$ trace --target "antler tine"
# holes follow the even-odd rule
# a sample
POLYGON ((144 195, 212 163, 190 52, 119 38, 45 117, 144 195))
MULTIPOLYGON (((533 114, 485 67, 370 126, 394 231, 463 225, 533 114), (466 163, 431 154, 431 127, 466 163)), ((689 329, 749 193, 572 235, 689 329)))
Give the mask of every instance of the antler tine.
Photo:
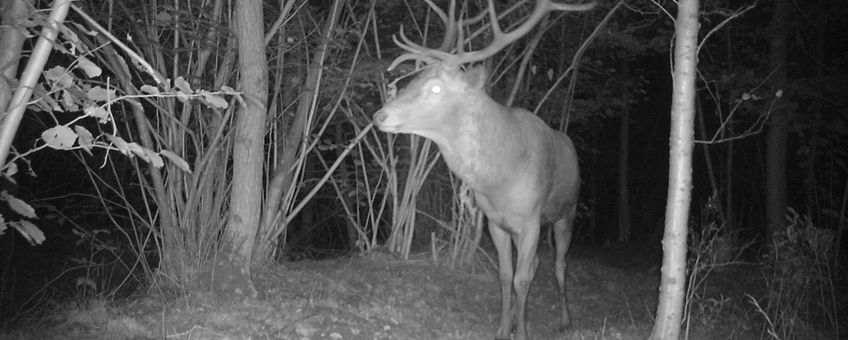
MULTIPOLYGON (((463 25, 472 25, 477 23, 483 20, 485 17, 487 13, 486 11, 481 11, 480 13, 473 17, 466 19, 462 21, 463 25)), ((522 0, 522 3, 528 1, 526 0, 522 0)))
POLYGON ((445 35, 439 49, 448 53, 456 37, 457 23, 455 20, 455 0, 451 0, 448 15, 431 0, 424 0, 430 7, 441 19, 445 26, 445 35))
POLYGON ((564 3, 548 2, 553 10, 564 11, 585 11, 589 10, 593 8, 597 5, 597 2, 594 1, 590 2, 578 4, 568 3, 564 3))
POLYGON ((443 51, 427 48, 411 41, 405 34, 402 25, 399 31, 400 41, 397 36, 393 35, 393 40, 398 47, 408 52, 396 58, 390 65, 388 69, 390 71, 395 68, 399 64, 408 60, 419 60, 429 64, 439 61, 445 61, 454 59, 456 56, 443 51))
POLYGON ((550 0, 537 0, 534 8, 532 12, 524 22, 511 32, 504 33, 499 23, 493 0, 488 0, 488 6, 487 10, 491 23, 494 39, 490 44, 481 50, 473 51, 459 55, 456 59, 456 63, 469 63, 484 60, 498 52, 508 45, 526 34, 548 13, 552 11, 583 11, 591 9, 596 5, 595 1, 580 4, 568 3, 555 3, 550 0))
POLYGON ((396 58, 390 65, 387 70, 391 71, 400 64, 408 60, 419 60, 429 64, 430 63, 434 63, 439 60, 426 56, 413 53, 406 53, 396 58))
POLYGON ((423 46, 413 42, 406 36, 404 30, 404 28, 401 24, 399 34, 403 42, 398 41, 397 36, 393 35, 392 38, 396 45, 409 52, 414 53, 420 53, 428 49, 423 46))
MULTIPOLYGON (((456 38, 457 27, 458 23, 454 20, 455 16, 455 0, 450 0, 450 7, 448 15, 431 0, 424 0, 429 6, 442 20, 446 27, 444 39, 438 49, 432 49, 413 42, 406 36, 402 26, 400 27, 399 34, 402 42, 398 40, 397 36, 393 35, 393 39, 396 45, 402 49, 408 52, 396 58, 390 65, 388 69, 390 71, 395 68, 398 64, 408 60, 419 60, 429 64, 441 61, 455 60, 456 56, 449 53, 451 47, 456 38)), ((452 61, 447 63, 453 64, 452 61)))
MULTIPOLYGON (((424 0, 435 13, 440 17, 443 22, 448 23, 448 18, 444 11, 432 2, 432 0, 424 0)), ((456 0, 451 0, 451 8, 452 10, 454 5, 455 1, 456 0)), ((451 18, 452 20, 452 15, 451 18)))
POLYGON ((393 39, 396 44, 403 49, 411 53, 422 55, 437 59, 444 60, 454 58, 455 56, 447 52, 439 50, 428 48, 422 45, 416 44, 406 37, 402 27, 401 28, 399 34, 403 42, 399 42, 396 36, 393 35, 393 39))

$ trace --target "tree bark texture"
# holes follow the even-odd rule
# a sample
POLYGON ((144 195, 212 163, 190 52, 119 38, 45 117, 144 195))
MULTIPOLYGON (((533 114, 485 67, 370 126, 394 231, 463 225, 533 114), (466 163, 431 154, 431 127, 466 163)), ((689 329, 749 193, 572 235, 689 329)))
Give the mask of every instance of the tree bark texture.
POLYGON ((26 2, 22 0, 2 0, 0 3, 0 112, 5 112, 8 104, 11 98, 12 90, 17 82, 14 80, 17 75, 17 71, 21 54, 22 47, 25 40, 24 28, 17 24, 27 18, 30 9, 26 7, 26 2))
POLYGON ((695 85, 697 69, 698 16, 699 0, 679 0, 675 26, 673 88, 671 117, 669 184, 667 197, 665 231, 663 239, 663 264, 661 272, 660 294, 655 323, 649 339, 667 339, 674 340, 679 339, 685 294, 686 280, 686 255, 687 229, 692 187, 692 158, 694 143, 695 85))
MULTIPOLYGON (((306 79, 298 98, 298 106, 291 123, 284 133, 285 139, 281 158, 277 165, 269 185, 269 192, 264 215, 262 219, 262 235, 257 255, 267 260, 272 253, 269 248, 275 237, 285 232, 285 221, 292 216, 284 216, 278 220, 274 217, 287 211, 287 207, 281 204, 286 202, 285 196, 295 188, 292 184, 295 179, 296 168, 299 154, 305 150, 303 145, 304 137, 308 135, 315 112, 315 105, 322 78, 324 64, 333 35, 341 12, 345 5, 345 0, 334 0, 332 8, 323 28, 320 42, 314 52, 307 68, 306 79)), ((257 262, 264 259, 257 258, 257 262)))
POLYGON ((215 266, 219 268, 224 267, 232 270, 216 271, 216 275, 229 277, 216 277, 215 282, 227 282, 228 286, 216 284, 216 290, 223 294, 229 287, 235 290, 230 292, 255 296, 256 292, 250 281, 250 267, 256 235, 260 220, 262 193, 264 139, 268 90, 268 71, 265 53, 262 2, 238 1, 236 5, 236 35, 238 42, 240 88, 246 103, 239 109, 236 119, 233 158, 233 175, 230 208, 223 254, 230 256, 226 258, 219 256, 218 261, 226 261, 235 266, 215 266))
MULTIPOLYGON (((67 15, 71 0, 55 0, 53 4, 48 18, 41 31, 41 35, 31 53, 27 64, 19 80, 18 85, 7 107, 0 107, 2 114, 0 118, 0 167, 5 165, 13 139, 16 133, 24 112, 31 97, 35 86, 43 70, 45 64, 52 50, 53 44, 58 34, 58 28, 67 15)), ((3 14, 5 20, 7 15, 14 15, 14 13, 3 14)))

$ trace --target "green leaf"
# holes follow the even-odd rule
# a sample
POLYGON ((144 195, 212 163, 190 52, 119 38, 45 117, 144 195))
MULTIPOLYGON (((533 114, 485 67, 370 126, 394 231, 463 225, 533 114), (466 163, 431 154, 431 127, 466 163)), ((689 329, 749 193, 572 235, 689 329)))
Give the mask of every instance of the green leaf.
POLYGON ((60 88, 68 88, 73 86, 73 81, 74 77, 63 67, 59 66, 56 66, 44 72, 44 77, 49 81, 53 83, 55 87, 60 88))
POLYGON ((102 71, 100 67, 88 59, 84 57, 79 57, 77 67, 83 70, 86 75, 90 78, 97 77, 101 75, 102 71))
POLYGON ((144 151, 148 160, 148 162, 157 168, 160 168, 164 166, 164 161, 161 156, 157 153, 149 149, 145 148, 144 147, 144 151))
POLYGON ((87 107, 83 110, 86 116, 90 116, 96 118, 102 123, 108 122, 110 117, 109 113, 103 107, 99 106, 91 106, 87 107))
POLYGON ((175 87, 179 89, 181 91, 186 94, 193 94, 194 90, 192 89, 190 84, 181 76, 178 76, 174 82, 175 87))
POLYGON ((9 206, 14 212, 28 218, 37 218, 35 211, 29 204, 22 200, 10 194, 4 190, 0 194, 0 198, 6 201, 9 206))
POLYGON ((134 142, 130 142, 128 143, 127 144, 127 149, 133 154, 138 156, 143 159, 143 160, 148 162, 150 161, 147 157, 147 155, 143 147, 134 142))
POLYGON ((91 150, 93 146, 93 140, 94 140, 93 136, 87 129, 83 127, 75 124, 73 128, 78 136, 78 142, 81 147, 91 155, 92 155, 91 150))
POLYGON ((159 155, 159 154, 134 142, 128 143, 129 150, 130 150, 136 155, 143 160, 151 164, 155 167, 160 168, 164 165, 164 161, 159 155))
POLYGON ((72 129, 66 126, 56 126, 42 132, 41 137, 49 147, 59 150, 67 150, 72 147, 78 136, 72 129))
POLYGON ((108 134, 104 134, 107 138, 113 145, 116 148, 123 154, 131 157, 132 153, 129 146, 127 142, 120 137, 114 135, 108 134))
POLYGON ((159 154, 164 157, 169 159, 173 164, 182 170, 190 174, 192 172, 188 163, 184 159, 172 152, 168 150, 162 150, 159 154))
POLYGON ((203 97, 207 104, 215 108, 224 109, 228 108, 228 104, 227 100, 220 96, 211 93, 207 91, 200 91, 200 93, 203 97))
POLYGON ((14 228, 25 238, 33 245, 37 244, 39 245, 43 243, 46 239, 43 232, 34 224, 30 222, 25 220, 19 221, 10 221, 8 224, 14 228))
POLYGON ((108 90, 100 86, 96 86, 88 90, 86 94, 87 98, 93 101, 103 102, 111 100, 116 97, 116 93, 114 89, 108 90))
POLYGON ((159 94, 160 92, 158 88, 154 86, 148 85, 142 85, 140 89, 141 92, 149 94, 159 94))
POLYGON ((16 163, 15 162, 11 162, 6 165, 6 169, 3 175, 8 181, 14 184, 16 184, 16 180, 12 177, 18 172, 18 168, 16 163))

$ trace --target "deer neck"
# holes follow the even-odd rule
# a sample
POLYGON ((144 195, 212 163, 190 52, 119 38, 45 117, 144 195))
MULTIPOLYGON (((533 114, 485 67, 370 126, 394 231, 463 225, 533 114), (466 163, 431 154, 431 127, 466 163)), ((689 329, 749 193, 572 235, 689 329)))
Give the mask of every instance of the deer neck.
POLYGON ((468 101, 452 113, 456 118, 455 123, 448 126, 443 138, 433 139, 440 149, 449 168, 468 185, 476 190, 480 189, 497 180, 497 172, 502 171, 499 167, 502 163, 495 151, 491 149, 492 145, 504 143, 503 138, 509 138, 512 134, 503 132, 504 122, 509 121, 511 117, 510 109, 499 104, 481 92, 468 95, 468 101))

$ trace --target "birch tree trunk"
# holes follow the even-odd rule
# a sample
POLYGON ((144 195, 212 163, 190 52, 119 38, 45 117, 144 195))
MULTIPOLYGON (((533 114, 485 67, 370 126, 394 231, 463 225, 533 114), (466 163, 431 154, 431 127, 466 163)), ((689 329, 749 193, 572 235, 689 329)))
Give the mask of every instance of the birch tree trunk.
MULTIPOLYGON (((41 35, 31 53, 26 66, 19 79, 17 88, 10 99, 2 99, 8 102, 8 107, 0 107, 0 111, 4 114, 0 118, 0 167, 5 165, 13 140, 36 83, 52 50, 52 44, 58 34, 58 27, 64 20, 70 7, 70 0, 55 0, 52 5, 49 16, 41 31, 41 35)), ((12 19, 17 13, 7 13, 6 10, 15 11, 15 7, 24 5, 19 3, 13 3, 3 2, 4 9, 3 20, 12 19)), ((4 42, 10 46, 0 46, 1 49, 14 48, 18 43, 13 36, 11 41, 4 35, 4 42)), ((15 51, 7 51, 2 54, 10 53, 14 55, 15 51)))
POLYGON ((686 257, 687 225, 691 198, 692 176, 692 158, 694 143, 695 83, 697 68, 697 45, 699 0, 679 0, 675 31, 673 82, 673 92, 671 114, 669 185, 666 210, 665 231, 663 239, 663 264, 661 274, 660 295, 654 327, 649 339, 660 339, 675 340, 679 338, 682 317, 686 283, 686 257))
POLYGON ((24 0, 0 0, 0 112, 5 112, 10 99, 17 74, 19 62, 23 45, 25 38, 24 34, 25 29, 18 24, 26 19, 29 13, 29 9, 24 0))

